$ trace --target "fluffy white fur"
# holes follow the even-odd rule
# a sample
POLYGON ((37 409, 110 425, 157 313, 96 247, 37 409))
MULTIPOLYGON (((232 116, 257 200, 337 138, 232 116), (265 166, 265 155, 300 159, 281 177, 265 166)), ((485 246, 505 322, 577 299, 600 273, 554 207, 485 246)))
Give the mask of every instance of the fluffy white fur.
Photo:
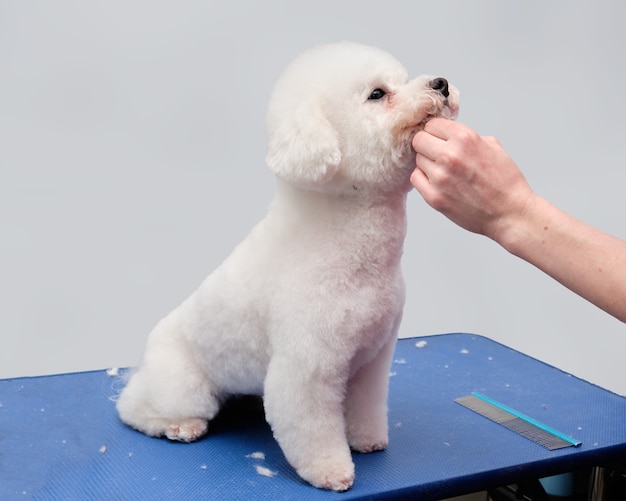
POLYGON ((143 360, 116 403, 122 421, 146 434, 189 442, 202 436, 226 397, 236 394, 263 394, 266 417, 286 457, 303 479, 318 487, 340 491, 348 489, 355 479, 350 450, 369 452, 384 449, 388 442, 386 401, 389 369, 404 302, 404 286, 400 264, 406 228, 405 203, 415 158, 410 145, 413 136, 431 116, 456 117, 459 93, 451 86, 448 97, 434 88, 433 77, 422 76, 410 81, 403 66, 383 50, 346 42, 313 48, 295 59, 278 80, 269 105, 267 123, 269 144, 267 162, 277 177, 276 194, 266 216, 190 297, 158 323, 149 337, 143 360), (376 88, 386 92, 381 99, 367 99, 376 88))

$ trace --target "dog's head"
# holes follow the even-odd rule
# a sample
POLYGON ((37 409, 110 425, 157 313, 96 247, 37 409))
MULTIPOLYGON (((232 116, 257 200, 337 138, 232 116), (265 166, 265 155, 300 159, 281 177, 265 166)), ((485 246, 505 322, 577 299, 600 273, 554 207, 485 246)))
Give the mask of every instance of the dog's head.
POLYGON ((414 166, 414 153, 411 148, 412 137, 433 116, 457 118, 459 92, 443 78, 421 76, 409 81, 405 68, 393 57, 380 49, 348 42, 319 46, 301 54, 285 70, 276 84, 270 101, 267 118, 268 140, 267 162, 272 170, 285 181, 304 188, 337 192, 385 192, 408 189, 410 173, 414 166))

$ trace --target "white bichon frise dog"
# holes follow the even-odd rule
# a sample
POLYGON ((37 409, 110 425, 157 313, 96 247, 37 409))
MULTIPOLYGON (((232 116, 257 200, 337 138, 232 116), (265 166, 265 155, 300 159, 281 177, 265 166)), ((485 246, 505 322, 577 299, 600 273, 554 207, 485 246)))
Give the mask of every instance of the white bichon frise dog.
POLYGON ((267 161, 277 178, 276 194, 266 216, 221 265, 206 278, 197 291, 157 324, 148 340, 143 359, 116 403, 123 422, 149 435, 190 442, 202 436, 227 397, 240 394, 263 395, 266 418, 288 461, 301 477, 316 487, 342 491, 352 486, 355 473, 350 451, 369 452, 385 449, 388 443, 387 402, 388 376, 405 297, 400 264, 406 229, 405 203, 415 159, 410 140, 431 116, 457 117, 458 93, 445 79, 422 76, 409 81, 402 65, 385 51, 347 42, 316 47, 298 56, 277 81, 269 106, 267 121, 269 143, 267 161))

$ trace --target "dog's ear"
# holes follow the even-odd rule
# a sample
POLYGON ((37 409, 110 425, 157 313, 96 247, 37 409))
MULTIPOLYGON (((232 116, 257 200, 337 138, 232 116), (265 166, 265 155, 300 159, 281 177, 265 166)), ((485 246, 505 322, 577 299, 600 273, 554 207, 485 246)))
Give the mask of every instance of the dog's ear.
POLYGON ((314 98, 299 102, 294 108, 288 110, 287 116, 280 112, 281 117, 274 116, 268 120, 268 151, 266 159, 269 166, 275 174, 289 182, 302 185, 320 184, 329 181, 336 173, 341 160, 341 154, 337 132, 327 118, 320 102, 314 98))

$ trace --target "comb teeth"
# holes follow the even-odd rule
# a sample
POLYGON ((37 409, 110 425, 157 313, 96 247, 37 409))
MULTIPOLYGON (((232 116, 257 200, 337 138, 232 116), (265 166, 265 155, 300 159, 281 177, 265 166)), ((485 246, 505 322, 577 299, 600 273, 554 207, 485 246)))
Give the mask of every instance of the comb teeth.
POLYGON ((550 450, 555 450, 572 446, 580 446, 581 442, 568 437, 557 431, 539 422, 485 396, 475 392, 470 395, 456 399, 455 402, 473 411, 550 450))

